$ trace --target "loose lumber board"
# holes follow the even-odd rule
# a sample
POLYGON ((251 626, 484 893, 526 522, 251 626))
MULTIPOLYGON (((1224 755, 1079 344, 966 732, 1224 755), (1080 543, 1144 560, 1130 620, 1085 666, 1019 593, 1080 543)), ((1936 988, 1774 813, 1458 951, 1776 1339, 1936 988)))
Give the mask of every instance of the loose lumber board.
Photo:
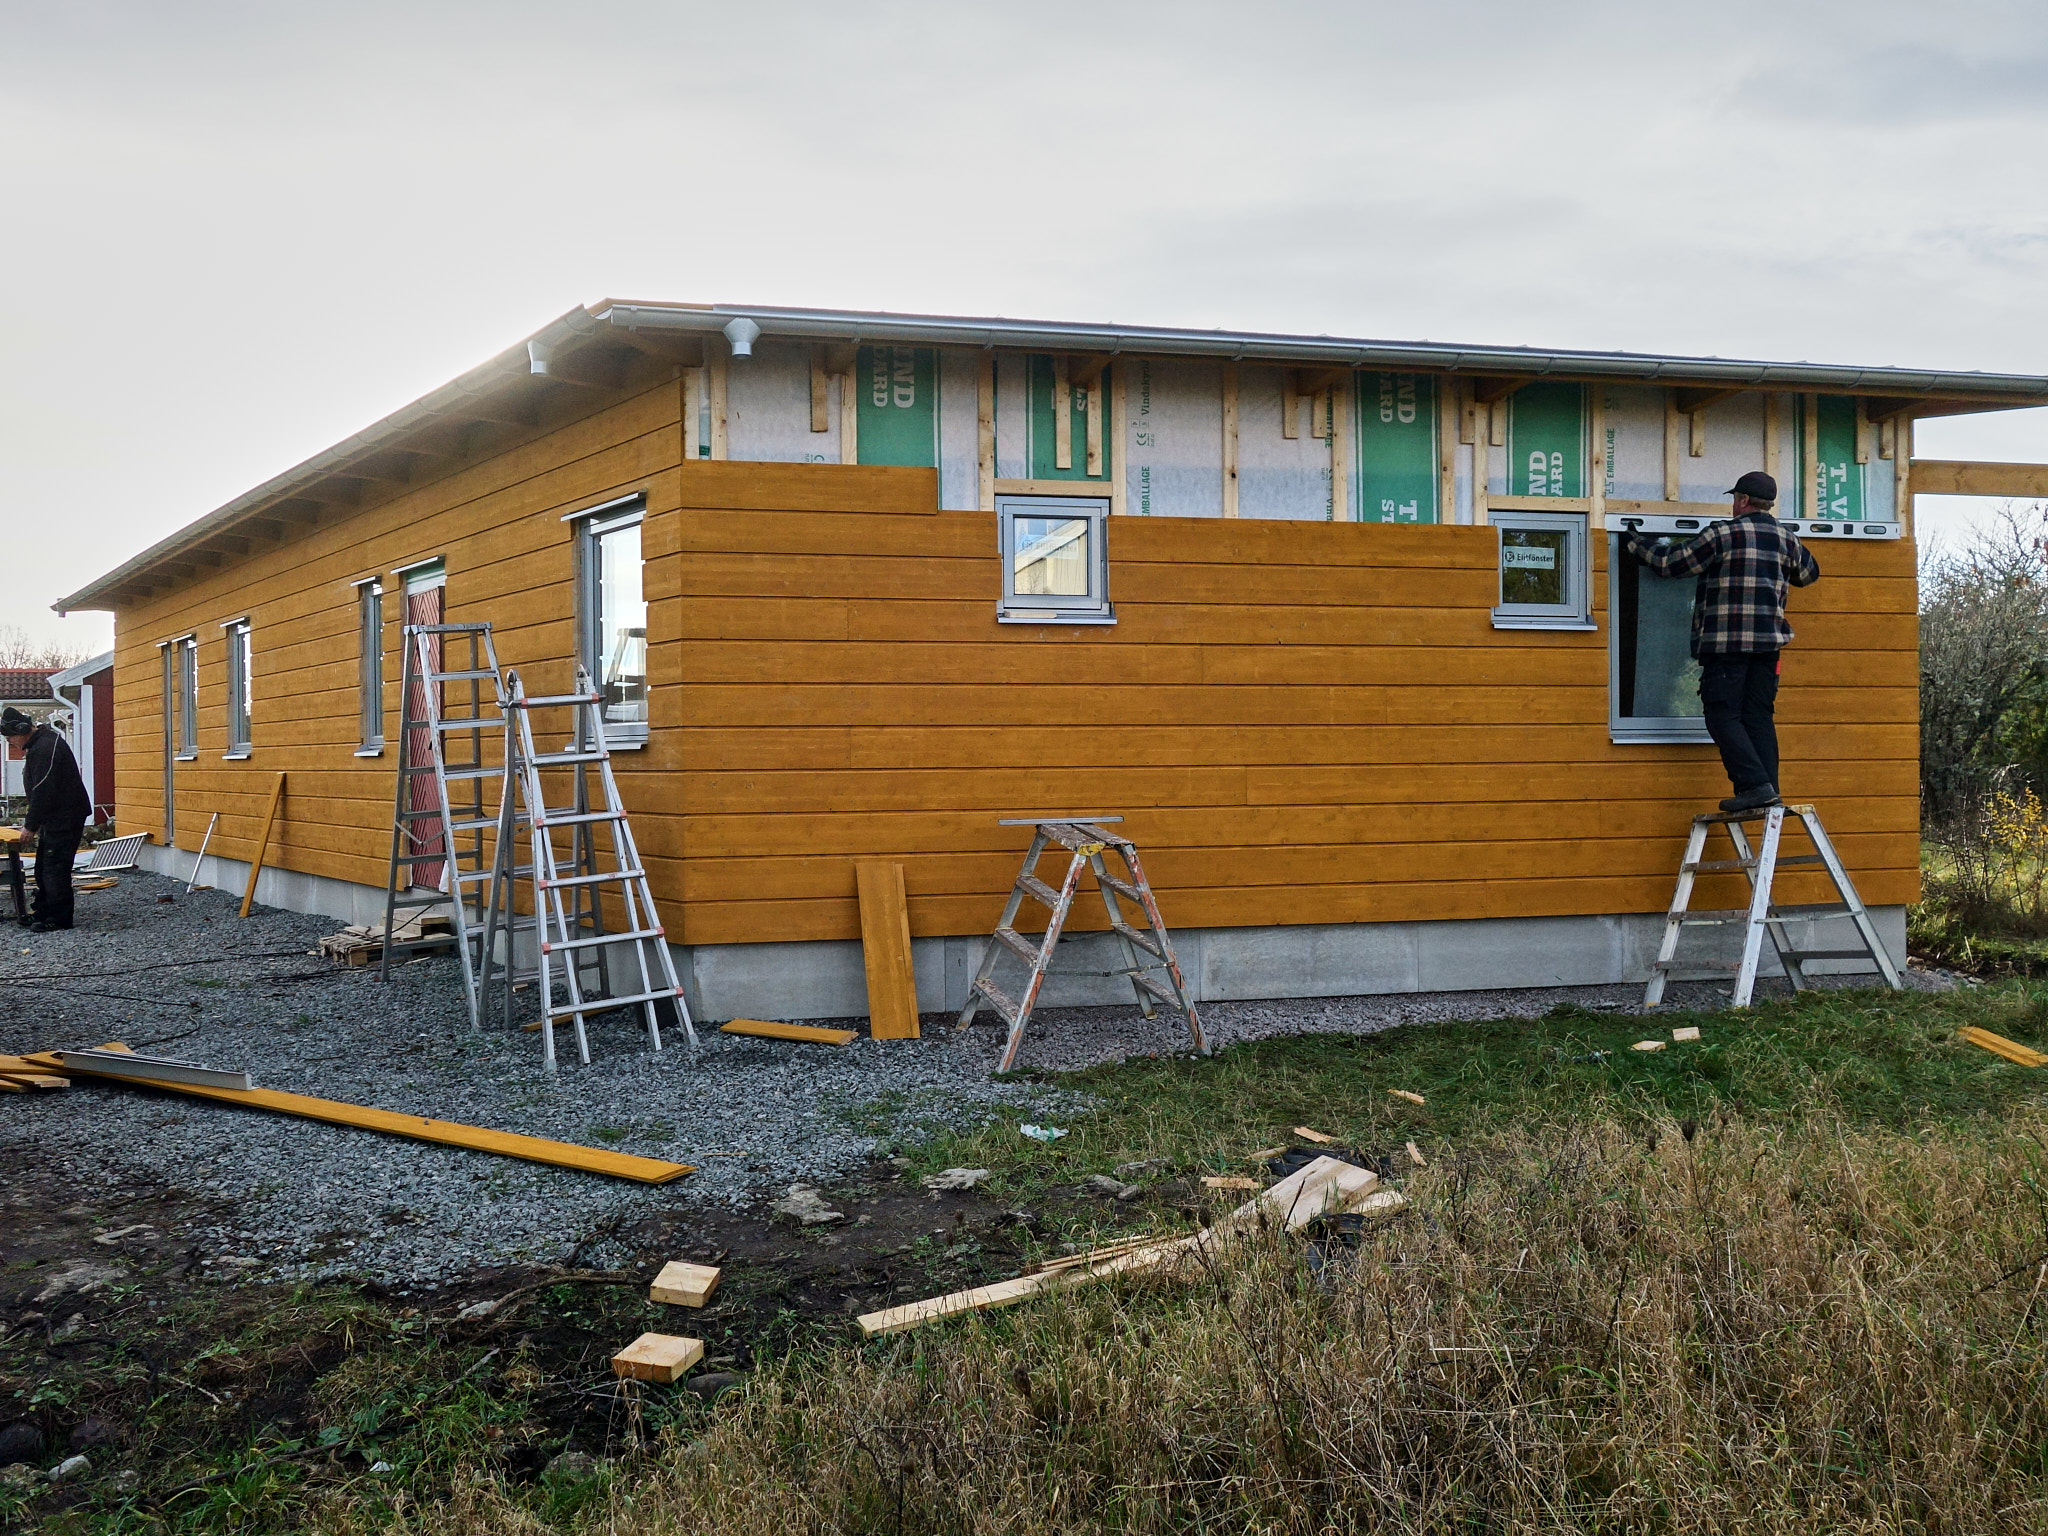
POLYGON ((667 1383, 673 1383, 703 1358, 704 1346, 701 1340, 647 1332, 611 1358, 613 1373, 620 1378, 667 1383))
POLYGON ((251 913, 257 882, 269 848, 280 804, 285 791, 286 773, 280 770, 277 774, 254 857, 250 863, 247 880, 238 915, 246 919, 251 913))
POLYGON ((1242 1176, 1203 1176, 1201 1181, 1204 1186, 1210 1189, 1248 1191, 1258 1188, 1257 1180, 1242 1176))
POLYGON ((1425 1097, 1408 1090, 1396 1089, 1388 1089, 1390 1095, 1419 1106, 1426 1105, 1425 1097))
MULTIPOLYGON (((70 1076, 81 1074, 418 1140, 648 1183, 665 1183, 695 1171, 692 1166, 300 1095, 265 1089, 236 1090, 145 1080, 64 1064, 53 1051, 23 1058, 38 1068, 70 1076)), ((99 1049, 125 1049, 112 1043, 99 1049)))
POLYGON ((0 1072, 0 1083, 4 1083, 19 1089, 60 1090, 69 1088, 69 1079, 60 1076, 27 1072, 0 1072))
POLYGON ((731 1020, 720 1026, 721 1033, 843 1046, 858 1038, 857 1031, 742 1018, 731 1020))
POLYGON ((700 1308, 707 1304, 719 1283, 721 1272, 718 1267, 671 1260, 657 1275, 650 1288, 650 1301, 700 1308))
POLYGON ((2016 1042, 1975 1026, 1965 1026, 1958 1030, 1958 1038, 1998 1055, 2018 1065, 2033 1067, 2048 1065, 2048 1056, 2016 1042))
POLYGON ((1323 1145, 1335 1144, 1337 1138, 1305 1126, 1297 1125, 1294 1129, 1294 1134, 1310 1142, 1323 1145))
POLYGON ((856 866, 863 953, 866 971, 871 1037, 877 1039, 916 1039, 920 1036, 903 865, 894 862, 860 861, 856 866))

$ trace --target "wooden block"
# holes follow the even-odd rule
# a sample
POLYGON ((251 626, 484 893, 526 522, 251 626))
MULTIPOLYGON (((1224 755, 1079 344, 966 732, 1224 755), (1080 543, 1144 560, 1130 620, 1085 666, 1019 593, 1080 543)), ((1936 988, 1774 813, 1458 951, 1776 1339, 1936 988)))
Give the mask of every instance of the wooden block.
POLYGON ((1419 1106, 1427 1104, 1424 1096, 1406 1090, 1396 1089, 1388 1089, 1390 1095, 1419 1106))
POLYGON ((1310 1142, 1323 1145, 1336 1144, 1337 1138, 1305 1126, 1297 1125, 1294 1129, 1294 1134, 1310 1142))
POLYGON ((1657 1052, 1666 1049, 1665 1042, 1654 1040, 1644 1040, 1634 1043, 1632 1049, 1639 1052, 1657 1052))
POLYGON ((1701 1037, 1701 1032, 1698 1026, 1686 1026, 1672 1029, 1672 1038, 1674 1042, 1698 1041, 1701 1037))
POLYGON ((672 1384, 703 1358, 704 1346, 701 1340, 649 1332, 643 1334, 630 1345, 613 1356, 611 1362, 614 1374, 621 1378, 672 1384))
POLYGON ((1426 1160, 1415 1142, 1411 1140, 1406 1143, 1406 1151, 1411 1161, 1416 1167, 1427 1167, 1426 1160))
POLYGON ((1250 1177, 1236 1176, 1203 1176, 1201 1182, 1207 1188, 1222 1190, 1237 1190, 1250 1191, 1258 1188, 1258 1182, 1250 1177))
POLYGON ((844 1046, 859 1038, 858 1031, 751 1019, 733 1019, 720 1026, 722 1033, 844 1046))
POLYGON ((914 1039, 920 1036, 903 867, 897 862, 861 861, 856 867, 863 949, 867 981, 871 1036, 876 1039, 914 1039))
POLYGON ((700 1308, 706 1305, 719 1283, 721 1272, 718 1267, 671 1260, 657 1275, 650 1288, 650 1299, 656 1302, 700 1308))

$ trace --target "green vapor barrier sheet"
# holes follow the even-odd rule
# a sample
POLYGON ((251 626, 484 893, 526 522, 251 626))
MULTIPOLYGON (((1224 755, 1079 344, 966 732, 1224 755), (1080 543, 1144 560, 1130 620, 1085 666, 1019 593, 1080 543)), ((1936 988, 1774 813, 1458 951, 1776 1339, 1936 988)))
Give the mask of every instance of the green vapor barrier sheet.
MULTIPOLYGON (((1862 520, 1866 517, 1865 480, 1868 466, 1856 462, 1855 402, 1849 398, 1823 396, 1818 398, 1818 449, 1814 485, 1801 485, 1793 515, 1821 519, 1862 520)), ((1799 415, 1800 478, 1804 479, 1806 419, 1803 402, 1799 415)))
POLYGON ((1087 389, 1070 389, 1072 468, 1057 469, 1053 402, 1054 362, 1050 355, 1034 355, 1029 359, 1028 388, 1029 478, 1041 480, 1076 480, 1108 488, 1115 449, 1109 400, 1103 400, 1101 474, 1092 478, 1087 471, 1087 389))
POLYGON ((903 346, 861 346, 858 351, 853 383, 856 392, 858 460, 862 465, 936 467, 938 460, 938 419, 937 354, 935 349, 903 346))
POLYGON ((1360 372, 1355 376, 1357 453, 1353 503, 1358 521, 1373 522, 1434 523, 1439 522, 1437 461, 1438 381, 1433 376, 1402 373, 1360 372))
POLYGON ((1506 435, 1508 495, 1521 496, 1582 497, 1588 494, 1586 483, 1589 417, 1585 387, 1577 384, 1537 381, 1510 395, 1506 435))

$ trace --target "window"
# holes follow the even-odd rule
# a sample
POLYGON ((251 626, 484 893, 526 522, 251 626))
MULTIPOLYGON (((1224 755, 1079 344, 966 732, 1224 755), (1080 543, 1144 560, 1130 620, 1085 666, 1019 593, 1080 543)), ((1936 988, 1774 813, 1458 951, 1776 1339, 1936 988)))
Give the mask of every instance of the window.
POLYGON ((580 514, 582 658, 601 694, 606 741, 613 746, 637 746, 648 740, 647 613, 643 581, 642 528, 645 512, 645 497, 637 495, 580 514))
POLYGON ((376 755, 384 746, 384 724, 382 644, 383 620, 383 586, 381 580, 373 578, 357 583, 359 650, 359 716, 360 748, 357 755, 376 755))
POLYGON ((1620 535, 1610 536, 1610 735, 1617 742, 1708 742, 1698 693, 1699 665, 1690 653, 1691 612, 1698 579, 1657 577, 1620 551, 1620 535))
POLYGON ((1005 497, 997 500, 1000 549, 1003 561, 1004 589, 997 616, 1001 622, 1115 623, 1114 611, 1109 599, 1106 542, 1107 500, 1039 497, 1005 497))
POLYGON ((1492 614, 1495 627, 1594 630, 1587 604, 1586 516, 1572 513, 1500 511, 1493 518, 1500 540, 1499 601, 1492 614))
POLYGON ((175 642, 177 677, 177 757, 194 758, 197 754, 197 717, 198 673, 196 636, 186 636, 175 642))
POLYGON ((250 622, 246 617, 223 624, 226 653, 228 712, 228 758, 245 757, 251 753, 251 707, 252 639, 250 622))

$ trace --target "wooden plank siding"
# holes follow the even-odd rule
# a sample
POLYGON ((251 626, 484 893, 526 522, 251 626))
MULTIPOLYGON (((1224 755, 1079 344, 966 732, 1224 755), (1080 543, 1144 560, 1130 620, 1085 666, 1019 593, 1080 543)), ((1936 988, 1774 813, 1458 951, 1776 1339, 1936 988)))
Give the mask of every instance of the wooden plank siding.
MULTIPOLYGON (((179 846, 192 849, 210 811, 224 811, 214 847, 238 859, 254 848, 271 773, 292 775, 271 862, 377 886, 384 878, 395 753, 357 759, 354 579, 437 553, 447 559, 449 619, 492 618, 503 657, 542 688, 565 684, 574 631, 573 542, 563 512, 644 488, 652 729, 647 749, 623 757, 619 773, 671 932, 690 944, 858 938, 857 859, 902 862, 914 934, 984 934, 994 922, 1028 836, 996 819, 1034 812, 1121 812, 1176 927, 1660 911, 1668 899, 1689 816, 1727 791, 1712 747, 1609 742, 1604 540, 1595 538, 1596 634, 1494 630, 1496 534, 1489 528, 1125 517, 1109 526, 1114 626, 999 625, 995 515, 939 511, 933 471, 681 460, 680 386, 661 386, 438 483, 240 561, 119 615, 117 766, 122 819, 137 830, 161 826, 158 641, 196 628, 201 640, 200 760, 179 766, 179 846), (226 763, 220 621, 245 613, 255 621, 255 754, 226 763)), ((1795 597, 1780 713, 1787 793, 1818 801, 1869 902, 1893 905, 1918 898, 1918 754, 1914 552, 1909 542, 1875 541, 1816 549, 1827 579, 1795 597)), ((387 735, 395 733, 398 601, 387 596, 387 735)), ((1732 903, 1736 887, 1722 876, 1702 899, 1732 903)), ((1783 899, 1821 899, 1804 876, 1783 899)))

